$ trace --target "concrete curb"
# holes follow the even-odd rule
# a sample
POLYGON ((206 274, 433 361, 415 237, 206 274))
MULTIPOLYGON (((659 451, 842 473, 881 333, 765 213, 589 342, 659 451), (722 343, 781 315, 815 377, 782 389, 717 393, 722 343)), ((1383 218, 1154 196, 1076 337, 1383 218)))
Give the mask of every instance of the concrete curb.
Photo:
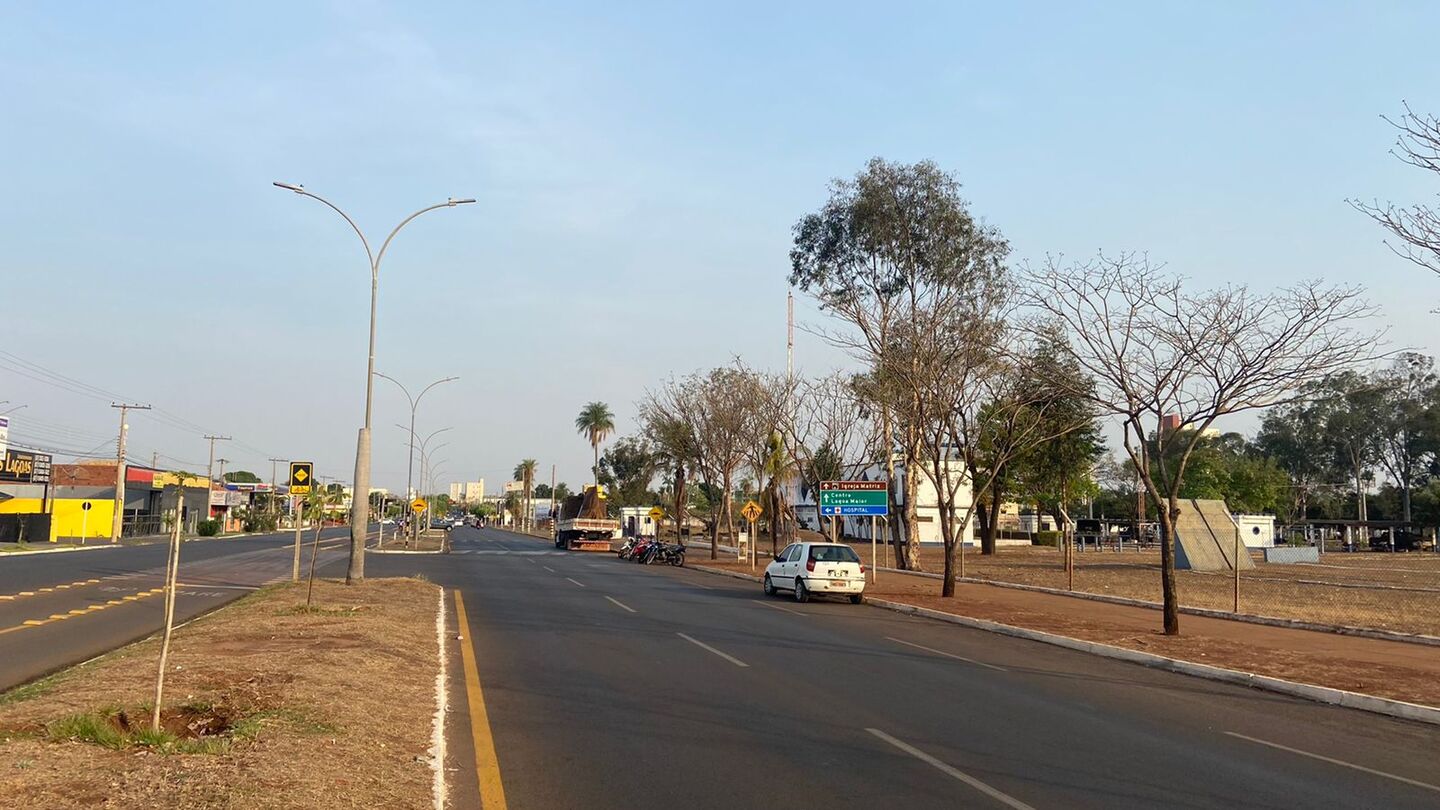
POLYGON ((372 547, 367 547, 366 553, 371 554, 399 554, 403 555, 407 554, 412 555, 444 554, 448 552, 441 550, 435 550, 431 551, 402 549, 398 550, 384 549, 379 549, 372 547))
MULTIPOLYGON (((1349 626, 1286 619, 1211 609, 1181 606, 1179 610, 1184 614, 1291 629, 1297 629, 1440 647, 1440 637, 1421 634, 1413 634, 1349 626)), ((991 586, 1067 597, 1099 602, 1158 610, 1162 607, 1161 603, 1103 594, 1063 590, 1041 586, 979 579, 968 577, 957 577, 956 582, 991 586)), ((908 571, 881 566, 879 570, 895 574, 941 580, 944 574, 908 571)))
MULTIPOLYGON (((967 617, 912 605, 867 597, 865 603, 879 608, 1061 647, 1113 659, 1200 678, 1245 686, 1313 701, 1440 726, 1440 708, 1389 699, 1338 689, 1313 685, 1192 662, 1005 624, 967 617)), ((701 572, 755 582, 761 581, 761 577, 702 566, 686 566, 701 572)))
POLYGON ((1440 725, 1440 708, 1394 700, 1332 688, 1300 683, 1262 675, 1201 664, 1139 651, 983 620, 970 618, 907 604, 869 598, 867 604, 906 614, 925 617, 972 628, 1049 644, 1105 657, 1201 678, 1247 686, 1300 698, 1431 724, 1440 725))
POLYGON ((5 559, 10 557, 27 556, 39 554, 45 554, 90 551, 124 547, 119 544, 109 544, 101 545, 61 548, 26 550, 0 553, 0 559, 5 559))

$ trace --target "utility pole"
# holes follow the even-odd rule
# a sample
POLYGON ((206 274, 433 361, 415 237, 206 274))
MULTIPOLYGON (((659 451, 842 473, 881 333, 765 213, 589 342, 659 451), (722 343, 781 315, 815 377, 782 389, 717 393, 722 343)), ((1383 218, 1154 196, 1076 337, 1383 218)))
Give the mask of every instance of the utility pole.
POLYGON ((231 439, 229 436, 207 435, 203 437, 209 441, 209 460, 207 464, 207 482, 212 487, 214 482, 213 469, 215 460, 214 451, 216 441, 227 441, 231 439))
POLYGON ((273 514, 279 514, 275 508, 277 491, 276 484, 276 464, 289 462, 285 459, 270 458, 268 459, 272 464, 272 475, 270 483, 271 486, 269 498, 269 511, 273 514))
POLYGON ((221 458, 216 460, 220 467, 220 482, 223 488, 225 482, 224 475, 225 466, 230 460, 225 458, 221 458))
MULTIPOLYGON (((556 481, 556 465, 552 463, 551 491, 550 506, 550 516, 552 528, 556 526, 556 497, 555 493, 556 481)), ((659 536, 657 527, 657 542, 659 536)))
POLYGON ((126 418, 129 409, 144 410, 151 410, 151 405, 112 403, 110 407, 120 409, 120 423, 117 446, 116 480, 111 539, 111 543, 118 543, 122 533, 125 493, 126 466, 125 453, 128 426, 126 418))
POLYGON ((152 451, 152 462, 151 466, 152 470, 158 470, 158 451, 152 451))

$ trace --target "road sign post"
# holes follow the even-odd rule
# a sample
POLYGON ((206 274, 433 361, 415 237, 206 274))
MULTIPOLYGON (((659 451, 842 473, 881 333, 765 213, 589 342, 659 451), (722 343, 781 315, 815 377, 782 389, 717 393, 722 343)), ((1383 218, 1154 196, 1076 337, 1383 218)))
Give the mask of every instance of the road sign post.
POLYGON ((294 543, 292 569, 292 582, 297 584, 299 580, 302 552, 302 529, 305 496, 310 493, 314 478, 314 469, 313 462, 303 461, 291 461, 288 482, 288 489, 294 500, 294 543))
MULTIPOLYGON (((665 512, 659 506, 655 506, 648 512, 655 530, 655 537, 657 542, 659 542, 661 526, 665 512)), ((679 529, 677 524, 677 543, 679 539, 679 529)), ((552 509, 552 521, 554 518, 553 507, 552 509)))
POLYGON ((313 462, 295 461, 290 464, 289 488, 291 495, 306 495, 310 493, 313 480, 313 462))
MULTIPOLYGON (((889 495, 888 482, 884 480, 868 481, 821 481, 819 492, 819 514, 832 518, 833 542, 840 542, 839 519, 850 516, 888 517, 889 495)), ((872 568, 874 561, 874 525, 872 520, 872 568)))
POLYGON ((760 505, 754 500, 750 500, 741 508, 742 516, 749 522, 749 536, 750 546, 748 550, 752 572, 755 570, 756 556, 755 549, 758 544, 758 520, 763 511, 760 505))
POLYGON ((82 503, 82 521, 81 544, 83 547, 86 543, 88 530, 88 514, 92 507, 91 502, 86 501, 82 503))

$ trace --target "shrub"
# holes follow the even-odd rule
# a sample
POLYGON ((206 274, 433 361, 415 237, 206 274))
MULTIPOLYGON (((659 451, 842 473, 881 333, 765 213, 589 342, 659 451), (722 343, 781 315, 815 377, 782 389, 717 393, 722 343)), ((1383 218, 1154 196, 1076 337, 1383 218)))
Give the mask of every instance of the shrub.
POLYGON ((1032 540, 1032 545, 1053 547, 1057 547, 1060 536, 1060 532, 1056 531, 1043 531, 1034 533, 1032 540))
POLYGON ((212 537, 219 534, 221 526, 220 521, 214 519, 198 520, 197 527, 197 535, 204 537, 212 537))

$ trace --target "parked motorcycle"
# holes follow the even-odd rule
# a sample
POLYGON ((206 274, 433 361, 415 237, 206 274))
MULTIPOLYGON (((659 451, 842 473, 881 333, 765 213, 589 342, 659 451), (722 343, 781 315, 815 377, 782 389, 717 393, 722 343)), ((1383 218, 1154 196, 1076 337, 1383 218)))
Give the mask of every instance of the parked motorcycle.
POLYGON ((633 537, 628 537, 622 545, 616 552, 618 557, 623 560, 630 560, 639 542, 639 538, 633 537))
POLYGON ((673 566, 680 567, 684 567, 686 548, 683 544, 665 545, 663 553, 664 558, 667 563, 673 566))

